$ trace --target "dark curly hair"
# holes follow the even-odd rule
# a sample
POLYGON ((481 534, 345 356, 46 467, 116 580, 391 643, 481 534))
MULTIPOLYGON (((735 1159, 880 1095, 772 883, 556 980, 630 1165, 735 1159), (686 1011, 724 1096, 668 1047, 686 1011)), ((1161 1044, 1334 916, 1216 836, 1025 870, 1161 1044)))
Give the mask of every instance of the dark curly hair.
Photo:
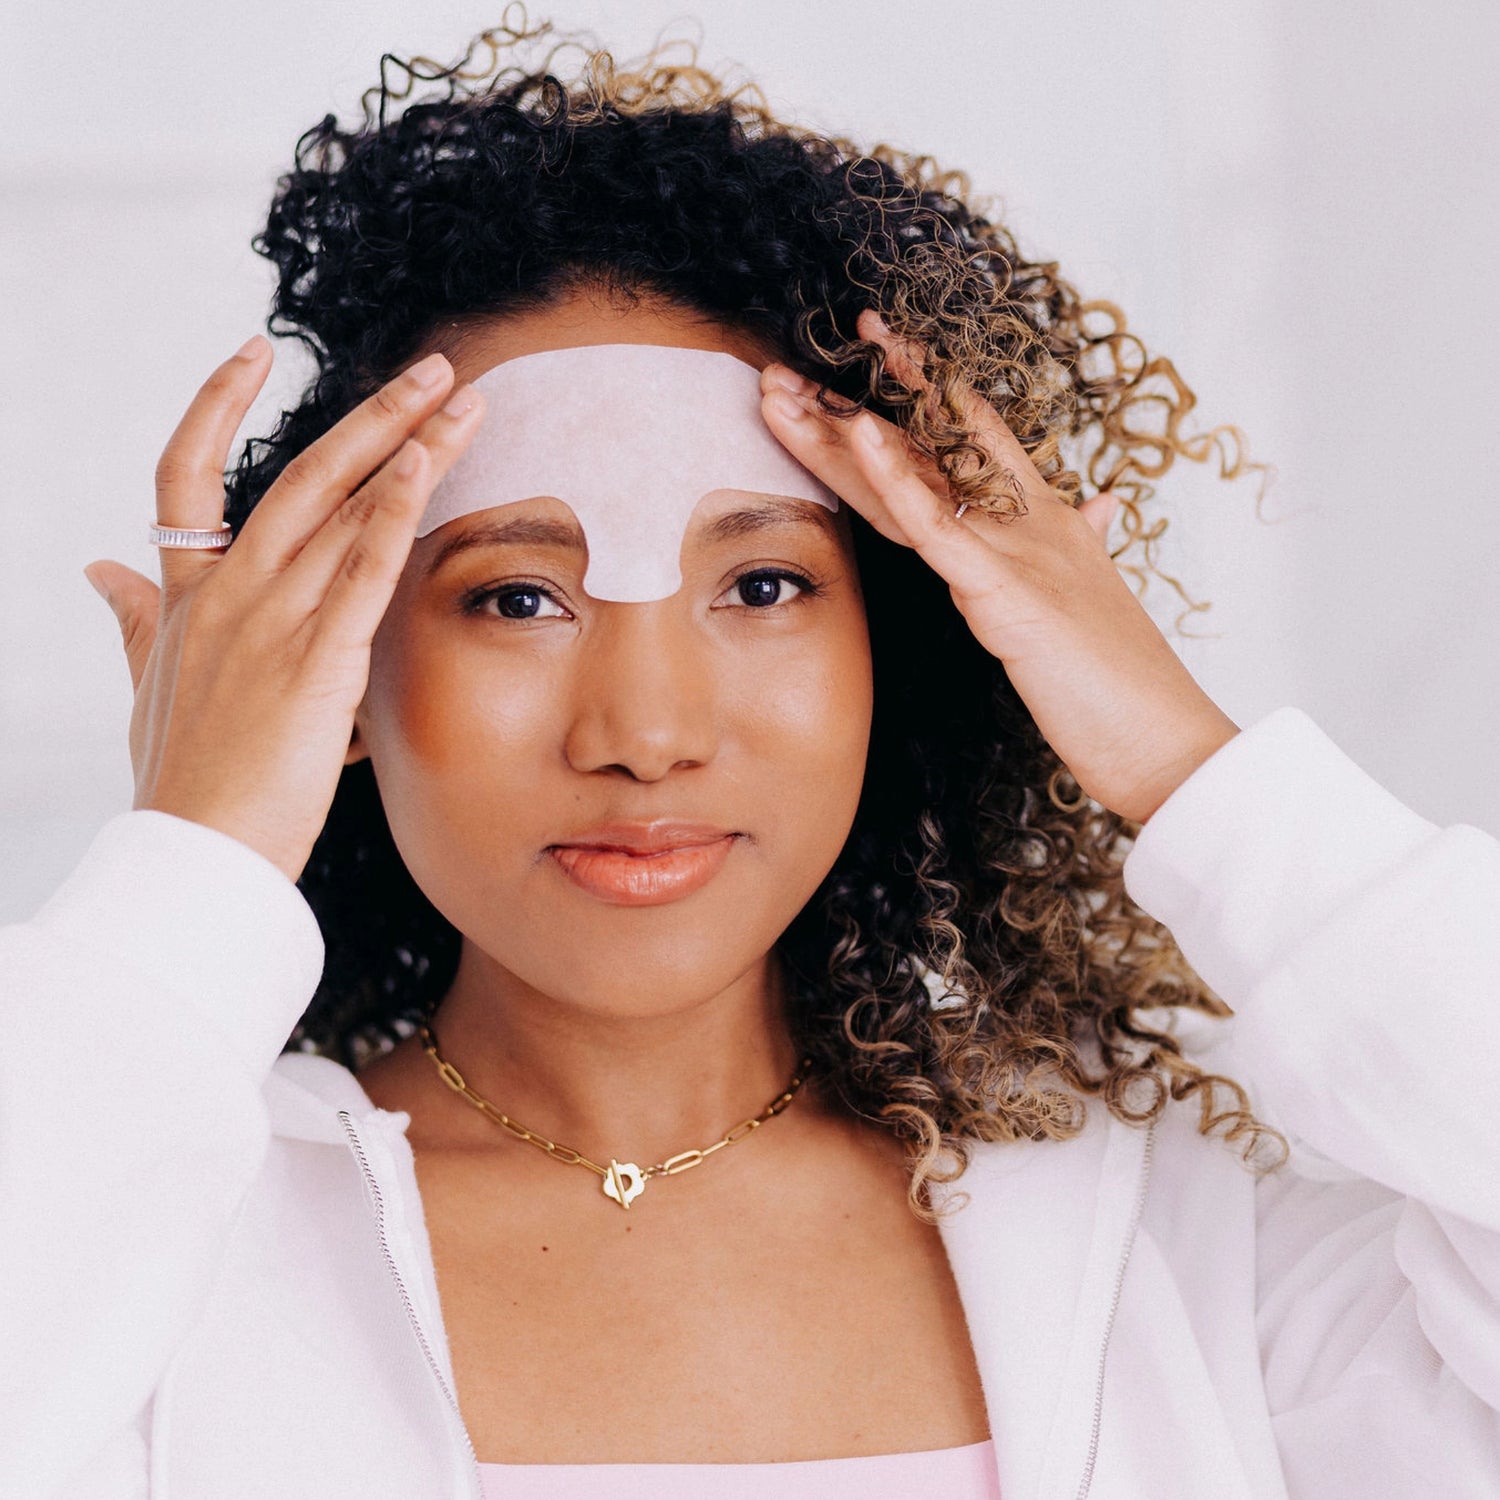
MULTIPOLYGON (((966 430, 955 395, 962 382, 992 402, 1057 493, 1075 505, 1087 486, 1121 496, 1122 555, 1139 545, 1148 570, 1163 521, 1147 527, 1141 509, 1175 458, 1217 459, 1226 478, 1250 468, 1235 428, 1188 436, 1182 425, 1195 400, 1168 360, 1150 357, 1111 304, 1083 301, 1052 263, 1026 259, 1007 230, 983 217, 965 176, 882 145, 869 150, 777 121, 753 84, 730 90, 696 61, 668 62, 663 49, 625 69, 592 41, 571 84, 553 74, 556 46, 535 67, 498 69, 498 52, 550 34, 513 7, 452 66, 386 56, 358 128, 342 129, 331 113, 302 137, 254 246, 280 269, 269 330, 301 340, 317 359, 317 375, 268 439, 251 439, 227 480, 229 521, 237 529, 288 462, 423 349, 450 347, 475 323, 542 306, 579 287, 661 300, 749 332, 822 385, 824 403, 856 402, 898 423, 961 497, 1004 517, 1023 508, 1017 491, 966 430), (924 347, 928 391, 914 394, 885 371, 883 350, 854 333, 864 306, 924 347), (418 79, 443 86, 393 114, 418 79)), ((1242 1088, 1191 1063, 1174 1034, 1139 1012, 1161 1006, 1229 1014, 1186 964, 1167 931, 1128 899, 1121 868, 1138 826, 1088 800, 1042 737, 999 662, 978 644, 929 565, 850 515, 876 673, 872 737, 858 814, 838 862, 777 944, 791 983, 791 1024, 833 1099, 896 1133, 910 1149, 912 1209, 931 1217, 925 1183, 958 1177, 971 1140, 1066 1138, 1082 1128, 1086 1094, 1133 1124, 1156 1119, 1171 1098, 1198 1097, 1203 1134, 1220 1125, 1253 1164, 1261 1137, 1284 1139, 1254 1118, 1242 1088)), ((357 1066, 431 1013, 453 979, 461 939, 409 876, 391 837, 369 761, 347 767, 300 885, 327 939, 325 977, 288 1044, 357 1066)))

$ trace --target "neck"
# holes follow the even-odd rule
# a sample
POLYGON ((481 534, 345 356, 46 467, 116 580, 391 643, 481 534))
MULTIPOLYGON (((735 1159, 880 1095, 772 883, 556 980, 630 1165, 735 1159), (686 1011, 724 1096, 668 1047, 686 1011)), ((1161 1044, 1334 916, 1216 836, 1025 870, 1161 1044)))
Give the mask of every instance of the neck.
MULTIPOLYGON (((607 1014, 541 994, 465 942, 457 976, 431 1022, 439 1050, 470 1088, 525 1127, 600 1161, 615 1157, 644 1164, 714 1142, 734 1126, 759 1113, 786 1088, 799 1060, 785 1019, 785 987, 779 964, 771 953, 723 990, 665 1014, 607 1014)), ((475 1144, 490 1144, 497 1134, 492 1123, 446 1087, 430 1064, 434 1091, 447 1096, 449 1125, 475 1144)))

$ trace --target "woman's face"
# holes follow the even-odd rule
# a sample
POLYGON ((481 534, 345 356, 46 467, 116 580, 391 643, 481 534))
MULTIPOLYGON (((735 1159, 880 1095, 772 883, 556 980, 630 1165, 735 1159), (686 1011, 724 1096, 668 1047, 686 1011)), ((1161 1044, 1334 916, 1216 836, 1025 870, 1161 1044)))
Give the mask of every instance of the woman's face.
MULTIPOLYGON (((723 512, 756 508, 756 497, 725 492, 706 500, 690 521, 681 552, 682 588, 670 597, 643 603, 600 602, 582 592, 587 552, 533 541, 450 548, 449 543, 500 517, 572 518, 560 501, 541 498, 456 518, 417 541, 376 639, 352 757, 369 753, 397 847, 420 888, 465 938, 464 964, 501 989, 518 983, 562 1002, 622 1018, 672 1014, 710 998, 757 967, 833 865, 854 819, 864 771, 873 702, 869 646, 846 509, 800 505, 805 517, 711 538, 709 526, 723 512), (558 847, 610 837, 603 824, 697 823, 728 837, 663 861, 558 847)), ((581 294, 548 308, 471 329, 445 348, 461 382, 515 357, 563 347, 636 342, 729 352, 760 369, 771 355, 744 334, 665 308, 620 310, 581 294)))

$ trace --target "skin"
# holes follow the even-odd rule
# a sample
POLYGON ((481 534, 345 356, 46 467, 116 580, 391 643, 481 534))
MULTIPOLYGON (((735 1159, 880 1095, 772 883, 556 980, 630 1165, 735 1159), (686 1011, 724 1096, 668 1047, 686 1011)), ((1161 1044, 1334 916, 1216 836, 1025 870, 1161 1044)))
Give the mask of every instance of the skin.
MULTIPOLYGON (((741 334, 656 304, 623 307, 584 293, 527 316, 446 332, 424 364, 434 384, 398 379, 288 467, 226 554, 163 551, 163 591, 115 562, 91 565, 121 624, 138 696, 131 737, 138 805, 193 818, 243 841, 295 879, 326 814, 342 760, 371 758, 402 858, 464 937, 458 975, 435 1020, 443 1050, 476 1089, 532 1128, 594 1156, 648 1163, 715 1140, 782 1090, 794 1064, 773 943, 833 862, 854 815, 870 726, 871 660, 844 507, 831 526, 779 526, 710 546, 694 517, 678 595, 644 604, 602 603, 581 593, 582 555, 515 546, 468 550, 435 573, 427 568, 446 537, 485 518, 463 517, 412 544, 427 494, 473 433, 479 408, 444 414, 440 403, 494 363, 549 348, 631 340, 721 350, 761 368, 764 418, 788 449, 866 519, 936 567, 978 639, 1000 659, 1050 742, 1097 801, 1142 821, 1237 729, 1193 682, 1109 559, 1102 537, 1113 504, 1105 495, 1074 511, 1052 494, 994 412, 975 398, 972 423, 1017 479, 1029 512, 1010 524, 972 510, 956 520, 945 486, 880 418, 828 419, 807 403, 794 374, 741 334), (721 873, 699 892, 659 907, 612 907, 570 885, 544 850, 606 817, 700 818, 740 833, 721 873), (463 607, 477 588, 520 581, 548 587, 546 617, 521 621, 463 607), (811 577, 821 591, 754 610, 735 592, 739 574, 770 565, 811 577)), ((411 1041, 363 1069, 359 1079, 378 1107, 406 1111, 463 1413, 481 1459, 514 1462, 766 1461, 939 1448, 982 1440, 988 1428, 963 1318, 937 1231, 909 1213, 901 1151, 884 1132, 841 1115, 811 1081, 787 1111, 698 1170, 652 1184, 628 1215, 600 1199, 597 1179, 508 1137, 446 1086, 411 1041)), ((217 480, 235 429, 267 372, 264 346, 217 371, 183 419, 158 468, 158 517, 167 525, 212 526, 223 512, 217 480)), ((888 345, 897 377, 916 383, 918 366, 868 312, 859 331, 888 345)))
MULTIPOLYGON (((770 950, 834 862, 852 823, 863 777, 872 705, 872 666, 846 511, 803 505, 804 524, 782 523, 716 544, 704 538, 719 515, 756 505, 754 496, 715 494, 694 514, 682 550, 683 588, 648 604, 595 601, 582 591, 586 552, 533 545, 475 546, 428 572, 447 544, 495 519, 570 514, 546 498, 457 518, 417 541, 373 644, 369 689, 357 715, 351 758, 371 756, 396 843, 419 885, 464 936, 457 977, 435 1020, 445 1057, 473 1060, 474 1087, 553 1137, 650 1162, 714 1138, 781 1092, 797 1061, 780 1016, 782 986, 770 950), (548 845, 608 820, 664 817, 700 820, 740 834, 723 868, 706 887, 674 902, 645 908, 610 905, 578 889, 545 853, 548 845), (809 578, 818 595, 784 581, 777 604, 747 606, 735 579, 771 567, 809 578), (551 596, 511 594, 534 618, 502 618, 503 594, 464 612, 476 590, 520 583, 544 586, 551 596)), ((474 331, 449 352, 458 380, 472 380, 499 363, 547 349, 608 342, 669 344, 731 353, 760 369, 769 357, 741 335, 661 309, 620 310, 585 296, 474 331)), ((461 1126, 484 1138, 495 1128, 452 1094, 461 1126)), ((412 1044, 423 1080, 437 1080, 431 1062, 412 1044)))

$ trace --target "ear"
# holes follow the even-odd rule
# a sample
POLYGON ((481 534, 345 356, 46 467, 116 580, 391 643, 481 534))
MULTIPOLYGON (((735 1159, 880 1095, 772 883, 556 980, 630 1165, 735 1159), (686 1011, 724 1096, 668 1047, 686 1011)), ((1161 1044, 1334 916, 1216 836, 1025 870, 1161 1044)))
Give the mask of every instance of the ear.
POLYGON ((345 756, 343 764, 349 766, 369 758, 368 748, 356 719, 351 735, 349 748, 345 756))

